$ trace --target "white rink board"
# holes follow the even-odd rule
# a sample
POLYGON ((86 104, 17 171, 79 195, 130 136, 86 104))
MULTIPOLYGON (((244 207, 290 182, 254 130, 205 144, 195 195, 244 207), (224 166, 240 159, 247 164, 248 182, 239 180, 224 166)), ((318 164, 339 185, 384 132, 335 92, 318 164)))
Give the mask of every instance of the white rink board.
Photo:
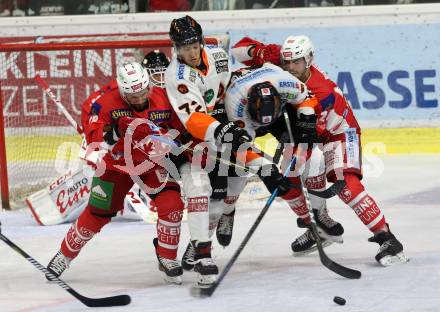
MULTIPOLYGON (((229 33, 232 45, 244 36, 250 36, 263 42, 281 44, 288 35, 307 34, 316 45, 316 62, 339 86, 350 103, 362 127, 369 128, 394 127, 440 127, 440 4, 414 4, 410 5, 393 5, 256 10, 202 12, 190 12, 198 20, 208 35, 229 33)), ((168 32, 171 19, 183 16, 183 12, 176 13, 149 13, 110 15, 37 17, 29 18, 10 18, 0 19, 0 36, 36 36, 151 32, 168 32)), ((233 61, 234 68, 241 66, 233 61)))

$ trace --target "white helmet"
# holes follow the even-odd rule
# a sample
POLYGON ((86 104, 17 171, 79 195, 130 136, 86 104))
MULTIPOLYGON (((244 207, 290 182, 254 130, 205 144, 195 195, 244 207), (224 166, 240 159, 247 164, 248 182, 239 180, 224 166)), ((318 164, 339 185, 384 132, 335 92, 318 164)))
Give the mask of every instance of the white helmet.
POLYGON ((311 66, 313 62, 314 52, 314 48, 313 44, 310 39, 304 35, 298 36, 289 36, 284 42, 281 49, 281 57, 282 61, 290 60, 294 60, 304 58, 306 62, 307 68, 311 66))
POLYGON ((120 95, 128 104, 130 104, 127 98, 127 95, 135 95, 140 94, 148 91, 149 82, 149 78, 147 70, 141 66, 142 65, 136 62, 133 62, 122 65, 117 68, 117 77, 116 79, 120 95))

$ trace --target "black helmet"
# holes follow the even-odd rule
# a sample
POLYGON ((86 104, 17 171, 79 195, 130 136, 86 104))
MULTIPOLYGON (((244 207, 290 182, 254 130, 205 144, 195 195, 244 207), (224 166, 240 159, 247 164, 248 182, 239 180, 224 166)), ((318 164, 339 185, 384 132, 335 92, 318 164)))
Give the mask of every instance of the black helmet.
POLYGON ((162 68, 167 68, 170 63, 170 62, 167 56, 162 52, 158 50, 153 50, 146 54, 142 62, 143 67, 147 69, 153 69, 161 67, 162 68))
POLYGON ((178 47, 185 45, 191 44, 196 42, 200 42, 200 45, 204 43, 203 39, 202 28, 191 16, 187 15, 181 18, 175 19, 171 22, 170 30, 169 34, 172 41, 175 46, 178 47))
POLYGON ((281 100, 278 92, 273 85, 269 82, 263 82, 253 85, 250 89, 248 95, 248 111, 253 121, 257 122, 263 125, 267 125, 272 123, 280 116, 281 112, 281 100))
POLYGON ((167 56, 162 52, 158 50, 154 50, 146 54, 142 62, 142 66, 147 69, 150 79, 151 85, 160 87, 164 88, 165 86, 164 77, 165 71, 168 66, 170 62, 167 56))

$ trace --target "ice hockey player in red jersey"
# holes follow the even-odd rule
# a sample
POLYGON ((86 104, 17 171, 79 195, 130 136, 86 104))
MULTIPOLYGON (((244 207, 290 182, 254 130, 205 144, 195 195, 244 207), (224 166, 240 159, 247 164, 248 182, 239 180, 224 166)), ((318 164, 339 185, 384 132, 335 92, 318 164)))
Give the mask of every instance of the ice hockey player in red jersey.
MULTIPOLYGON (((154 86, 163 88, 165 87, 164 78, 164 73, 170 62, 164 53, 159 50, 153 50, 145 55, 141 65, 147 70, 149 77, 150 84, 149 82, 150 87, 154 87, 154 86)), ((87 128, 91 112, 92 104, 105 94, 113 90, 118 89, 118 85, 116 79, 114 79, 107 84, 102 87, 98 90, 92 93, 84 102, 81 107, 81 124, 84 130, 87 128)))
POLYGON ((164 271, 166 280, 177 284, 181 283, 182 268, 176 258, 180 234, 180 225, 184 206, 181 200, 180 187, 167 170, 166 161, 169 150, 169 144, 155 143, 154 136, 164 137, 167 128, 179 128, 180 123, 173 113, 164 90, 157 87, 149 89, 149 79, 147 71, 138 63, 133 62, 119 67, 117 71, 117 89, 110 90, 92 104, 88 125, 84 130, 88 145, 100 144, 104 141, 111 147, 98 164, 92 183, 88 205, 68 231, 61 245, 60 249, 48 264, 48 269, 57 276, 61 275, 89 240, 102 229, 123 206, 124 197, 135 182, 142 186, 145 191, 154 201, 158 211, 157 236, 154 240, 160 270, 164 271))
MULTIPOLYGON (((396 263, 409 261, 403 253, 403 246, 391 232, 383 214, 375 201, 366 191, 361 181, 362 177, 360 140, 361 130, 350 106, 339 87, 313 64, 314 52, 313 44, 307 36, 288 36, 281 47, 273 44, 266 45, 247 37, 242 39, 233 47, 232 52, 237 59, 247 65, 259 65, 265 62, 271 62, 278 65, 298 78, 315 94, 320 103, 317 109, 316 129, 319 139, 323 144, 324 157, 327 180, 333 183, 337 178, 338 159, 343 159, 343 167, 342 174, 347 186, 338 195, 342 201, 351 207, 359 218, 374 235, 368 241, 378 243, 380 247, 375 259, 383 265, 390 265, 396 263)), ((316 243, 309 229, 304 234, 292 243, 292 249, 309 249, 316 243)), ((317 221, 324 221, 328 218, 321 219, 317 210, 318 216, 317 221)))
POLYGON ((91 114, 92 104, 96 101, 102 96, 108 92, 118 89, 118 86, 116 80, 112 80, 112 81, 102 87, 98 90, 92 93, 84 102, 81 107, 81 122, 82 128, 86 131, 85 129, 87 128, 91 114))

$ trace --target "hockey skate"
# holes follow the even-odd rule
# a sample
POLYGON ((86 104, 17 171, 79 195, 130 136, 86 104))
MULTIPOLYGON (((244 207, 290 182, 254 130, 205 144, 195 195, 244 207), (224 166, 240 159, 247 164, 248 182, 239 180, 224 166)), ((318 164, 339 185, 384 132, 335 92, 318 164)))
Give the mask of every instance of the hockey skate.
MULTIPOLYGON (((292 241, 291 247, 293 252, 293 256, 297 257, 306 255, 313 252, 318 249, 316 242, 316 241, 313 235, 312 230, 308 229, 305 233, 300 236, 293 242, 292 241)), ((323 248, 330 246, 333 242, 324 238, 321 237, 321 243, 323 248)))
POLYGON ((202 242, 192 241, 191 243, 195 250, 194 261, 194 271, 199 273, 197 284, 196 286, 202 288, 211 286, 216 280, 216 276, 218 275, 219 271, 211 256, 211 242, 202 242))
POLYGON ((232 213, 228 214, 223 214, 219 220, 216 231, 216 236, 218 241, 221 246, 226 247, 230 244, 232 238, 232 234, 234 222, 235 210, 232 213))
MULTIPOLYGON (((183 271, 181 266, 179 262, 175 259, 168 259, 160 256, 156 250, 156 254, 158 261, 158 267, 160 271, 164 272, 164 280, 169 283, 174 284, 181 285, 182 283, 181 275, 183 274, 183 271)), ((153 243, 156 249, 157 249, 158 243, 158 239, 154 237, 153 242, 153 243)))
MULTIPOLYGON (((67 257, 62 254, 61 250, 59 250, 56 254, 50 261, 47 267, 47 270, 55 276, 58 277, 68 268, 70 267, 70 263, 72 259, 71 259, 67 257)), ((53 281, 52 280, 49 275, 46 275, 46 279, 49 281, 53 281)))
POLYGON ((187 271, 190 271, 194 269, 195 248, 194 247, 190 241, 182 257, 182 268, 187 271))
MULTIPOLYGON (((319 210, 317 209, 313 209, 313 213, 314 213, 317 226, 318 233, 321 238, 328 240, 332 242, 343 243, 343 239, 342 236, 344 232, 342 225, 334 220, 329 216, 327 208, 319 210)), ((298 217, 297 222, 298 227, 303 228, 310 228, 310 225, 305 223, 303 219, 299 218, 298 217)))
POLYGON ((390 231, 386 232, 380 232, 376 234, 372 237, 367 240, 370 242, 374 242, 380 245, 378 252, 375 257, 376 261, 385 266, 390 266, 399 263, 404 263, 410 261, 403 252, 403 246, 390 231))
MULTIPOLYGON (((318 211, 317 209, 313 209, 314 214, 317 227, 318 235, 320 236, 323 248, 330 246, 333 242, 342 243, 343 241, 342 234, 345 232, 341 224, 333 220, 328 214, 327 207, 318 211)), ((292 250, 294 256, 302 256, 310 253, 318 249, 317 248, 316 241, 310 228, 310 224, 306 224, 303 219, 299 218, 298 217, 297 222, 298 227, 303 228, 309 228, 306 232, 297 238, 291 245, 292 250)))

